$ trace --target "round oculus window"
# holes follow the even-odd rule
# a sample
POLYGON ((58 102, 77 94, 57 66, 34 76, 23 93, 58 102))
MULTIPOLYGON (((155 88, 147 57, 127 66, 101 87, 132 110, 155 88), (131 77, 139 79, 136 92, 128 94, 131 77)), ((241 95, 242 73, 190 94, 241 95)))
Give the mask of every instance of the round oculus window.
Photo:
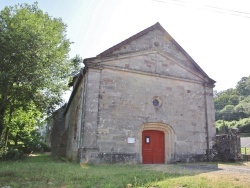
POLYGON ((159 97, 154 97, 152 101, 153 106, 156 107, 161 107, 162 103, 159 97))
POLYGON ((160 103, 158 99, 153 99, 153 105, 156 107, 158 107, 160 103))

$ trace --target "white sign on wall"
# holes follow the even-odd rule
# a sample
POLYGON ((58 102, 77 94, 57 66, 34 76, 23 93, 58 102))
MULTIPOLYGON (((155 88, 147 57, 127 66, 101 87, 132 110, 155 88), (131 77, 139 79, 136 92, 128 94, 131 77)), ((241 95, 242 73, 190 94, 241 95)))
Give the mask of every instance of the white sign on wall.
POLYGON ((128 139, 128 143, 135 143, 135 138, 129 137, 128 139))

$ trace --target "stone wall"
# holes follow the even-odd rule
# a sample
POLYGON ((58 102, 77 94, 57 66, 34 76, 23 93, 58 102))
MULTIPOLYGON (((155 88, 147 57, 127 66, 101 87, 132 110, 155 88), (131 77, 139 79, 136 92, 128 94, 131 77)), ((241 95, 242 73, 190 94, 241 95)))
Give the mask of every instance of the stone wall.
POLYGON ((100 70, 96 70, 89 68, 85 112, 82 150, 80 158, 86 157, 88 148, 99 152, 98 158, 99 162, 106 161, 108 157, 112 161, 119 161, 122 157, 117 153, 127 153, 132 156, 136 157, 135 161, 141 161, 141 155, 140 136, 142 132, 141 127, 146 123, 162 123, 172 128, 175 134, 168 142, 172 142, 174 152, 166 155, 166 162, 177 161, 202 161, 206 160, 207 149, 212 146, 212 139, 215 135, 215 130, 213 112, 214 112, 213 105, 212 87, 204 85, 200 77, 192 74, 189 71, 168 59, 160 54, 152 54, 123 58, 110 62, 104 63, 104 67, 110 63, 116 69, 108 68, 103 68, 100 70), (154 98, 158 98, 161 103, 159 107, 155 107, 152 102, 154 98), (127 142, 130 137, 135 138, 135 143, 132 144, 127 142), (207 144, 207 136, 209 140, 209 147, 207 144), (116 68, 119 66, 124 69, 116 68))
POLYGON ((140 162, 141 161, 138 161, 139 156, 136 155, 139 155, 135 153, 121 152, 114 152, 102 153, 102 152, 98 154, 99 162, 102 163, 119 163, 132 164, 136 164, 140 162))
POLYGON ((65 106, 62 107, 53 113, 52 118, 50 125, 52 125, 51 136, 51 155, 54 157, 61 156, 65 156, 66 143, 63 144, 63 133, 65 132, 64 119, 63 113, 65 109, 65 106))
POLYGON ((86 78, 84 94, 84 99, 82 103, 83 105, 82 123, 81 136, 81 144, 79 150, 79 157, 80 159, 84 159, 87 161, 93 161, 93 163, 96 163, 95 160, 98 156, 99 148, 97 145, 97 128, 99 120, 98 114, 99 112, 99 95, 100 89, 99 91, 100 83, 100 70, 92 69, 88 69, 86 73, 86 78))
POLYGON ((223 161, 228 162, 233 162, 242 160, 241 149, 240 141, 240 137, 239 130, 235 128, 233 129, 229 129, 229 130, 228 134, 218 135, 216 135, 216 142, 214 148, 216 152, 216 153, 213 160, 223 161))
POLYGON ((101 152, 123 152, 134 153, 140 156, 139 143, 140 128, 144 123, 153 122, 164 123, 172 127, 176 135, 175 140, 169 140, 175 143, 175 157, 179 160, 192 160, 185 156, 193 156, 189 154, 196 154, 204 157, 207 148, 205 116, 205 106, 204 95, 206 95, 202 84, 186 82, 183 81, 132 73, 108 70, 102 70, 101 91, 99 102, 99 123, 97 131, 98 137, 98 144, 101 152), (155 108, 151 101, 157 96, 162 103, 160 108, 155 108), (133 144, 127 144, 128 137, 133 137, 137 141, 133 144))
POLYGON ((72 99, 71 103, 65 115, 65 131, 64 136, 67 147, 66 150, 66 156, 70 159, 74 161, 78 161, 78 150, 80 146, 81 138, 81 134, 82 114, 83 113, 82 106, 82 98, 83 94, 82 92, 84 89, 84 83, 85 79, 81 79, 72 99))

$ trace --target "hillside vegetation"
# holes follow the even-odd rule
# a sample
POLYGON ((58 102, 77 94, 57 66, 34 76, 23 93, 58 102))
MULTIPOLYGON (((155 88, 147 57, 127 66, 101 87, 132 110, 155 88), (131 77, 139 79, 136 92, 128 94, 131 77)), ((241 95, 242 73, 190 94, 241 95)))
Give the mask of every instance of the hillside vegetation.
POLYGON ((240 132, 245 134, 250 133, 250 76, 248 77, 243 77, 237 84, 235 88, 231 88, 224 91, 218 92, 220 93, 215 92, 214 95, 215 111, 216 125, 217 133, 223 133, 227 132, 228 128, 239 128, 240 132))

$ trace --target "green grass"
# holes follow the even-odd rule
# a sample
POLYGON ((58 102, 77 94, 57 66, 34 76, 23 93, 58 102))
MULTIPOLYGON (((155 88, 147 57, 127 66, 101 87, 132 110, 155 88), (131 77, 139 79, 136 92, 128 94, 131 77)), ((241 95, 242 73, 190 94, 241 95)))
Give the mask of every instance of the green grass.
POLYGON ((227 188, 238 187, 229 182, 220 182, 212 183, 210 178, 205 177, 201 176, 198 176, 194 178, 189 176, 185 176, 181 178, 181 183, 179 178, 175 178, 171 179, 168 181, 160 181, 154 186, 163 187, 172 187, 191 188, 200 188, 207 187, 212 188, 216 187, 221 188, 227 188))
POLYGON ((98 188, 113 187, 126 187, 127 184, 131 184, 135 186, 143 186, 148 183, 163 180, 166 178, 178 177, 178 174, 167 174, 162 172, 158 172, 147 170, 143 170, 142 166, 138 165, 88 165, 87 168, 81 168, 79 164, 73 163, 67 163, 59 161, 52 160, 49 156, 45 156, 41 156, 31 157, 19 162, 0 162, 0 187, 5 186, 10 186, 14 188, 29 187, 75 187, 94 187, 98 188))
POLYGON ((246 151, 247 155, 250 155, 250 148, 241 148, 241 153, 244 154, 245 154, 246 151))
POLYGON ((149 165, 121 165, 116 164, 104 165, 89 165, 85 168, 82 168, 79 164, 73 163, 68 163, 57 160, 52 160, 49 156, 41 155, 40 156, 28 157, 27 159, 20 161, 15 161, 0 162, 0 187, 9 186, 12 188, 30 187, 35 188, 37 187, 42 188, 52 187, 63 188, 75 188, 79 187, 84 188, 109 188, 152 187, 183 187, 187 188, 200 187, 223 187, 227 188, 238 187, 247 187, 249 177, 245 177, 246 181, 242 180, 243 184, 241 182, 242 174, 238 177, 235 176, 227 178, 217 178, 218 175, 210 177, 211 176, 210 172, 204 173, 195 173, 187 170, 183 170, 183 166, 179 165, 158 165, 159 169, 149 165), (218 180, 213 181, 214 177, 218 180))

